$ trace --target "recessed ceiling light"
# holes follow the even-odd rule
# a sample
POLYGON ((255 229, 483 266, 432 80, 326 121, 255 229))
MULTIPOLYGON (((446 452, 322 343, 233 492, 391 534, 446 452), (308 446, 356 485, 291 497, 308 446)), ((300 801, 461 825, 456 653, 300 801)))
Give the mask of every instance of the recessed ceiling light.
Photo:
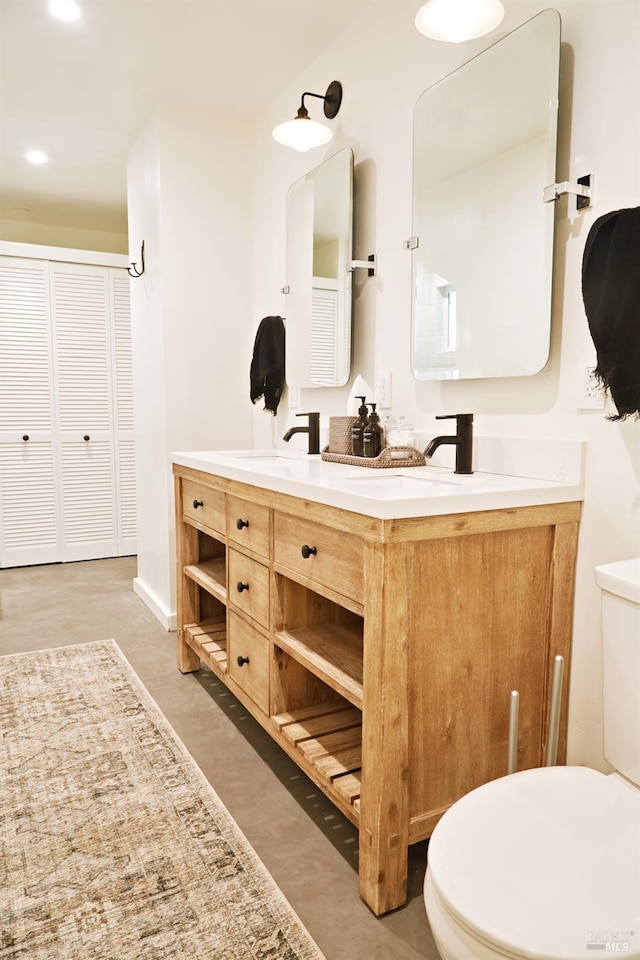
POLYGON ((30 163, 37 164, 44 164, 48 162, 48 156, 43 152, 39 150, 29 150, 26 154, 26 158, 30 163))
POLYGON ((428 0, 415 16, 415 25, 419 32, 429 38, 440 41, 459 43, 482 36, 494 30, 501 22, 504 16, 504 8, 501 0, 428 0))
POLYGON ((50 0, 49 5, 49 10, 51 14, 59 19, 66 21, 74 21, 80 18, 81 10, 78 4, 72 0, 50 0))

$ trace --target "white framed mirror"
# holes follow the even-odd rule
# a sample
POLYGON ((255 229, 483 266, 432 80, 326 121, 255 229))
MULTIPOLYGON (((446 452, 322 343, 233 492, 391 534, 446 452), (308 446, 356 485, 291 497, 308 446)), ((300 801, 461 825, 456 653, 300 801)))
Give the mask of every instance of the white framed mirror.
POLYGON ((415 379, 426 380, 527 376, 540 372, 549 360, 554 222, 554 203, 543 203, 543 189, 555 182, 560 49, 560 16, 556 10, 547 9, 425 91, 418 100, 414 113, 413 198, 413 244, 418 243, 412 252, 412 368, 415 379))
POLYGON ((287 196, 287 268, 286 345, 285 364, 287 385, 298 388, 343 386, 349 381, 351 366, 352 273, 350 269, 353 240, 353 150, 345 147, 291 186, 287 196))

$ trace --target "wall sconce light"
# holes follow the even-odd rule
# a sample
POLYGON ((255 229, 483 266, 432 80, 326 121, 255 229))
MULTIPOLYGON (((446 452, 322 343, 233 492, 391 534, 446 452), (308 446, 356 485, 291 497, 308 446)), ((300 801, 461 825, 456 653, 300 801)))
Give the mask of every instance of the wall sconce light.
POLYGON ((504 16, 504 8, 500 0, 428 0, 415 16, 415 24, 418 31, 429 39, 458 43, 482 36, 494 30, 501 22, 504 16))
POLYGON ((307 92, 302 94, 301 103, 296 118, 278 125, 274 128, 272 135, 275 140, 300 152, 304 152, 312 148, 326 144, 333 138, 333 132, 327 125, 310 119, 304 103, 305 97, 310 96, 317 97, 324 100, 324 114, 327 119, 333 119, 337 114, 340 108, 342 97, 342 84, 338 81, 331 81, 324 95, 307 92))

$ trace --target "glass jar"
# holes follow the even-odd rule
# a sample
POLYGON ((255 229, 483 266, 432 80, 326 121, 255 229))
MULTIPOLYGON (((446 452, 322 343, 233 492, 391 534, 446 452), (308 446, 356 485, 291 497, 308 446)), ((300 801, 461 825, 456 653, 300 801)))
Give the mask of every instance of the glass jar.
MULTIPOLYGON (((389 417, 385 423, 386 445, 389 447, 408 447, 413 448, 414 442, 414 425, 405 422, 405 417, 389 417)), ((395 453, 391 450, 390 454, 391 458, 401 459, 405 456, 400 450, 395 453)))

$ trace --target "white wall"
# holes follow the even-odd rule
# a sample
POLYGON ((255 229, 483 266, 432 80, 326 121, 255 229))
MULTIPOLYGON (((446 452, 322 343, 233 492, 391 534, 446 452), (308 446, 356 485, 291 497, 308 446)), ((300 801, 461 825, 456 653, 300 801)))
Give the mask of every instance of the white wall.
POLYGON ((101 231, 72 227, 56 224, 36 223, 26 220, 16 220, 0 219, 0 239, 8 241, 113 253, 128 253, 128 239, 126 233, 101 231))
MULTIPOLYGON (((462 45, 439 44, 421 37, 412 26, 417 3, 396 0, 392 3, 374 3, 258 118, 253 147, 253 314, 286 313, 286 299, 279 291, 285 280, 285 197, 290 185, 341 147, 351 145, 355 154, 355 257, 362 260, 375 251, 379 266, 375 279, 355 273, 353 374, 361 373, 373 386, 377 369, 393 371, 393 414, 406 416, 421 432, 435 434, 434 414, 473 410, 478 434, 520 437, 563 437, 587 439, 586 491, 579 547, 570 706, 569 760, 607 770, 602 747, 601 706, 600 598, 592 572, 597 564, 640 555, 639 529, 640 423, 606 421, 604 411, 580 412, 583 368, 595 358, 582 303, 581 260, 587 233, 594 220, 607 211, 640 204, 640 0, 556 0, 563 23, 558 181, 591 173, 595 179, 594 207, 576 216, 566 196, 557 201, 553 331, 550 362, 542 373, 529 378, 431 383, 414 381, 410 371, 411 263, 402 242, 411 235, 412 113, 420 92, 545 7, 544 1, 504 0, 507 14, 498 34, 462 45), (272 142, 271 127, 294 114, 304 89, 322 93, 333 78, 344 83, 343 105, 335 122, 338 134, 330 147, 299 155, 272 142)), ((300 410, 317 409, 325 415, 346 413, 347 388, 302 391, 300 410)), ((253 415, 255 447, 278 441, 293 418, 284 399, 277 420, 257 411, 253 415)))
POLYGON ((158 109, 130 152, 128 164, 129 249, 136 252, 145 241, 145 274, 131 283, 138 516, 138 568, 135 589, 166 626, 175 626, 175 520, 170 454, 177 451, 250 446, 251 430, 249 372, 252 344, 250 289, 249 141, 247 123, 213 116, 201 110, 163 106, 158 109))

